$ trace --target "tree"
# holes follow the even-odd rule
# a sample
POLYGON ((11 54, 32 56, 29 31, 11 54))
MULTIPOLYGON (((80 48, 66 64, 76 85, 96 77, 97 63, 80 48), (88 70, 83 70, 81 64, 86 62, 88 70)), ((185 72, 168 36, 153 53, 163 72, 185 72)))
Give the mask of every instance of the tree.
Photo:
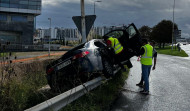
POLYGON ((151 31, 153 30, 149 27, 144 25, 145 26, 143 26, 139 29, 140 35, 141 33, 142 38, 146 38, 150 40, 151 36, 151 31))
MULTIPOLYGON (((162 45, 164 49, 165 43, 171 43, 172 41, 172 34, 173 22, 169 20, 162 20, 162 21, 158 23, 158 24, 153 27, 151 35, 152 39, 159 43, 159 47, 161 48, 161 44, 162 45)), ((178 27, 175 23, 174 25, 174 29, 178 29, 178 27)))

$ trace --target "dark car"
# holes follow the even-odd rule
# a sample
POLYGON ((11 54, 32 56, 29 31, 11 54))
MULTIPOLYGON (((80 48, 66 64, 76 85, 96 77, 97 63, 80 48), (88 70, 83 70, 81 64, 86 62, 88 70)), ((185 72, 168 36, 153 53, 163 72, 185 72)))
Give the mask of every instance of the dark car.
POLYGON ((127 50, 128 55, 126 61, 130 64, 132 63, 128 60, 136 54, 134 52, 140 51, 139 50, 141 46, 141 38, 134 24, 132 24, 128 27, 125 27, 121 29, 114 30, 106 34, 104 37, 104 40, 96 39, 91 40, 76 47, 70 50, 61 57, 58 59, 49 64, 46 68, 47 77, 48 83, 50 86, 52 90, 63 90, 65 89, 74 87, 76 85, 86 81, 100 75, 101 72, 103 72, 104 76, 108 78, 109 77, 114 75, 114 70, 118 69, 116 68, 117 64, 115 64, 114 59, 112 52, 107 46, 105 43, 106 38, 105 37, 111 36, 113 37, 117 37, 118 39, 121 43, 126 49, 130 49, 129 51, 127 50))

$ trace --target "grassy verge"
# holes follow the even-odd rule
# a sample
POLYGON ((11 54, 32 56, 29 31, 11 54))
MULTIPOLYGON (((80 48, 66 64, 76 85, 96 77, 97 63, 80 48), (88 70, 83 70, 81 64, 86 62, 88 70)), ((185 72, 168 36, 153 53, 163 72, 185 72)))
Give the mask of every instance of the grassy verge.
POLYGON ((188 57, 188 55, 186 54, 184 50, 178 51, 178 49, 175 50, 175 47, 172 51, 171 49, 171 46, 167 46, 164 48, 156 48, 157 52, 161 54, 171 55, 176 56, 184 57, 188 57))
POLYGON ((118 94, 120 90, 123 86, 128 76, 128 72, 122 72, 120 71, 110 80, 104 83, 100 86, 94 90, 88 93, 80 98, 74 102, 68 105, 61 110, 59 111, 97 111, 108 110, 113 101, 116 99, 118 94))
POLYGON ((0 75, 0 107, 1 111, 21 111, 28 108, 33 106, 48 99, 49 96, 37 90, 48 83, 45 77, 45 68, 46 64, 50 61, 41 61, 39 62, 35 62, 28 64, 16 64, 18 65, 13 64, 9 64, 10 66, 4 65, 6 66, 2 66, 1 64, 0 75))

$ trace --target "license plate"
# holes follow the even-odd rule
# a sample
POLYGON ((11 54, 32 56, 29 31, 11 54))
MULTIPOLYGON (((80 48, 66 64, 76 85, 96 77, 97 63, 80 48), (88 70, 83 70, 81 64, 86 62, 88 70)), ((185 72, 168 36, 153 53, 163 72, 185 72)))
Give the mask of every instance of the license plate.
POLYGON ((69 65, 70 63, 71 65, 71 60, 69 60, 65 62, 58 66, 57 65, 57 70, 59 70, 69 65))

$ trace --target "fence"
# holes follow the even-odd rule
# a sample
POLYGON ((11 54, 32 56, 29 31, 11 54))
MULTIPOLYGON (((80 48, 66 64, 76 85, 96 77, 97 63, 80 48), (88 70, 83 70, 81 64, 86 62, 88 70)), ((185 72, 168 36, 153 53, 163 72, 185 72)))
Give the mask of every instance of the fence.
MULTIPOLYGON (((13 51, 15 52, 22 51, 20 52, 24 51, 22 52, 29 51, 48 51, 49 49, 49 44, 35 45, 29 45, 15 44, 1 44, 0 49, 1 53, 2 51, 5 52, 13 51)), ((53 51, 70 50, 68 49, 60 49, 61 45, 59 44, 50 44, 50 50, 53 51)))

